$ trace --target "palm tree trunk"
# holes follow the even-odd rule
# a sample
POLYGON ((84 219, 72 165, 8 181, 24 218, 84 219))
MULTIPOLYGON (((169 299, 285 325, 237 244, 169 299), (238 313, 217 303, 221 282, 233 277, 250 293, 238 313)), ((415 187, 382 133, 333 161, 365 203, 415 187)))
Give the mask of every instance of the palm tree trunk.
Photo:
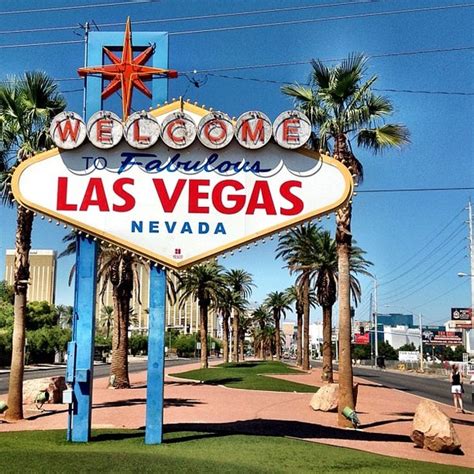
POLYGON ((275 346, 276 357, 278 361, 281 361, 281 343, 280 336, 281 338, 280 331, 280 315, 276 313, 274 313, 275 327, 275 346))
POLYGON ((111 374, 114 378, 113 386, 118 389, 129 388, 130 386, 128 367, 128 327, 130 308, 130 294, 122 294, 127 292, 121 292, 114 288, 113 293, 113 299, 115 320, 114 325, 112 346, 113 348, 111 364, 111 374))
POLYGON ((238 363, 239 361, 239 330, 240 332, 239 323, 239 315, 237 311, 234 311, 232 327, 233 327, 233 337, 232 358, 232 362, 238 363))
MULTIPOLYGON (((350 253, 352 242, 351 225, 352 205, 348 203, 336 211, 336 239, 338 260, 339 310, 339 390, 338 425, 342 427, 351 427, 352 423, 342 415, 342 411, 346 406, 355 410, 355 404, 353 392, 353 375, 351 349, 351 328, 350 305, 350 253)), ((336 137, 335 148, 337 159, 343 163, 352 174, 356 174, 356 170, 352 170, 347 148, 346 138, 343 133, 336 137)))
POLYGON ((303 316, 302 312, 298 309, 297 310, 297 333, 296 350, 297 354, 296 365, 299 367, 303 366, 302 365, 302 345, 303 333, 302 335, 303 329, 303 316))
POLYGON ((322 380, 329 383, 333 383, 333 376, 332 353, 332 343, 331 339, 332 333, 332 308, 327 306, 323 308, 323 367, 321 376, 322 380))
POLYGON ((307 274, 304 279, 303 286, 303 358, 302 369, 307 371, 310 370, 310 358, 309 335, 310 312, 309 291, 309 280, 307 274))
POLYGON ((223 315, 223 358, 225 363, 229 363, 229 319, 228 315, 223 315))
POLYGON ((29 254, 31 246, 31 236, 33 220, 33 213, 25 208, 18 206, 17 213, 14 286, 15 295, 14 300, 14 324, 12 340, 12 354, 9 383, 8 404, 8 409, 6 413, 6 420, 13 421, 23 419, 23 383, 25 352, 25 324, 27 297, 27 293, 30 267, 29 262, 29 254))
POLYGON ((200 358, 201 362, 201 368, 208 368, 207 345, 207 337, 208 327, 207 329, 208 324, 207 319, 208 319, 207 310, 207 305, 203 302, 199 301, 200 321, 200 332, 201 354, 200 358))
POLYGON ((239 354, 239 356, 241 361, 244 361, 244 346, 245 336, 240 339, 239 354))
POLYGON ((261 359, 265 360, 266 358, 265 352, 264 341, 262 340, 260 344, 260 359, 261 359))

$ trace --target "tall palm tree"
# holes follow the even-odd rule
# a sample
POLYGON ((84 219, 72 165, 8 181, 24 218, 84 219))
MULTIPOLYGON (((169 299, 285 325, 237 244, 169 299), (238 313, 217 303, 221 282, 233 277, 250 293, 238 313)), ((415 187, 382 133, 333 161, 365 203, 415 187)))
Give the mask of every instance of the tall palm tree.
POLYGON ((238 293, 237 293, 227 286, 223 290, 222 294, 219 295, 217 300, 214 305, 216 312, 222 316, 223 328, 223 358, 225 363, 229 362, 229 334, 230 330, 229 325, 230 318, 233 311, 240 313, 245 312, 247 305, 247 301, 238 293))
POLYGON ((138 298, 140 294, 139 278, 137 269, 138 261, 131 253, 124 249, 103 247, 99 254, 97 281, 102 283, 99 292, 99 297, 103 298, 110 282, 112 289, 113 311, 114 318, 113 322, 112 339, 111 381, 114 387, 120 389, 130 387, 128 367, 128 333, 131 311, 130 302, 135 288, 138 298))
POLYGON ((239 312, 239 354, 240 360, 244 361, 245 355, 245 339, 249 331, 251 330, 253 321, 252 317, 247 315, 245 309, 239 312))
MULTIPOLYGON (((58 91, 57 85, 43 72, 28 72, 19 78, 13 78, 9 83, 0 86, 0 144, 2 159, 0 185, 1 198, 4 204, 12 204, 10 192, 12 172, 15 165, 41 151, 51 145, 48 131, 52 118, 65 109, 65 101, 58 91), (11 167, 7 161, 9 155, 14 160, 11 167)), ((15 296, 14 305, 14 315, 15 319, 12 343, 12 358, 9 384, 8 409, 5 416, 10 420, 18 420, 23 418, 23 398, 22 394, 24 366, 25 320, 28 281, 30 276, 29 257, 33 219, 33 212, 21 206, 17 206, 14 283, 15 296)))
POLYGON ((226 281, 223 274, 224 268, 213 261, 206 263, 195 265, 183 271, 178 278, 177 292, 179 296, 180 305, 184 305, 189 297, 198 301, 199 308, 200 322, 201 362, 201 368, 208 368, 207 331, 208 333, 208 312, 209 308, 222 298, 222 294, 225 290, 226 286, 226 281))
MULTIPOLYGON (((246 271, 241 269, 232 269, 225 272, 225 278, 227 283, 232 290, 247 300, 252 295, 252 287, 255 286, 252 281, 252 275, 246 271)), ((233 362, 239 362, 239 312, 234 309, 233 313, 232 330, 233 334, 232 359, 233 362)))
MULTIPOLYGON (((326 151, 332 150, 336 159, 346 166, 358 182, 363 178, 363 166, 353 153, 352 141, 376 153, 388 148, 399 147, 409 142, 409 131, 404 125, 385 123, 385 119, 393 114, 393 106, 390 100, 374 92, 372 88, 378 76, 373 76, 365 80, 368 58, 359 54, 353 54, 336 66, 328 67, 320 60, 312 60, 311 86, 290 85, 282 87, 282 91, 295 99, 297 107, 309 117, 315 129, 321 148, 326 151)), ((352 240, 351 226, 352 212, 352 204, 348 202, 336 211, 336 237, 338 258, 339 316, 339 372, 340 396, 338 425, 347 427, 351 423, 342 416, 342 409, 346 407, 355 408, 353 393, 353 377, 351 352, 350 273, 349 263, 352 240)))
POLYGON ((267 307, 264 305, 260 305, 253 311, 251 315, 253 322, 257 329, 254 335, 255 351, 256 356, 257 354, 257 346, 259 351, 258 357, 262 359, 265 357, 264 346, 263 339, 258 340, 258 333, 263 331, 268 324, 271 317, 267 307))
POLYGON ((330 232, 326 231, 321 231, 316 235, 313 251, 308 255, 308 259, 313 261, 317 269, 317 275, 315 283, 316 296, 318 304, 322 307, 323 319, 323 359, 322 380, 333 384, 332 347, 332 308, 336 301, 337 297, 337 275, 338 267, 336 246, 336 242, 331 237, 330 232))
MULTIPOLYGON (((332 349, 332 308, 337 299, 338 268, 337 251, 336 241, 331 236, 330 231, 319 231, 308 248, 306 265, 314 267, 317 272, 315 283, 316 297, 318 304, 322 307, 323 315, 323 361, 322 380, 333 384, 332 349)), ((364 258, 365 252, 354 244, 351 248, 350 261, 350 285, 351 293, 355 306, 360 302, 361 292, 360 284, 356 276, 358 274, 370 275, 367 269, 372 263, 364 258)))
POLYGON ((275 328, 275 338, 276 356, 277 360, 281 360, 281 339, 280 322, 281 316, 285 317, 287 311, 291 311, 290 302, 285 292, 279 291, 276 291, 269 293, 267 297, 264 302, 268 309, 272 312, 275 328))
POLYGON ((318 227, 313 224, 305 224, 289 231, 286 235, 280 237, 275 258, 281 258, 286 262, 286 266, 289 270, 291 274, 298 273, 295 284, 299 287, 303 304, 303 355, 302 366, 303 370, 310 370, 309 326, 311 301, 310 292, 310 287, 312 279, 314 279, 315 271, 314 267, 305 265, 307 250, 310 241, 318 231, 318 227))
MULTIPOLYGON (((296 351, 296 365, 300 367, 302 366, 302 362, 303 332, 303 312, 304 306, 303 299, 302 290, 296 283, 285 290, 286 297, 288 298, 290 304, 295 304, 295 309, 297 317, 296 351)), ((316 305, 316 299, 313 293, 310 291, 309 298, 309 306, 314 308, 316 305)))
POLYGON ((275 346, 275 329, 272 325, 268 324, 262 329, 258 329, 255 333, 254 336, 254 345, 261 348, 262 356, 263 360, 267 360, 267 355, 269 354, 273 361, 273 357, 275 346))

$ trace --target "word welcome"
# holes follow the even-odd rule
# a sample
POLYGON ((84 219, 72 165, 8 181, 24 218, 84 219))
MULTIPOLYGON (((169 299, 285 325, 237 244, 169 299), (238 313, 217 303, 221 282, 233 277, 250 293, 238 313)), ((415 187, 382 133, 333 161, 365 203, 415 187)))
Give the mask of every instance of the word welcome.
POLYGON ((100 111, 94 114, 86 124, 79 115, 73 112, 62 112, 53 119, 50 130, 51 139, 59 148, 72 149, 81 145, 87 137, 94 146, 103 149, 113 148, 124 138, 130 146, 139 149, 151 148, 160 138, 171 149, 183 149, 189 146, 198 138, 203 145, 211 149, 221 149, 228 145, 234 137, 242 147, 249 149, 258 149, 267 144, 272 137, 277 144, 286 149, 297 149, 304 145, 311 136, 311 123, 305 115, 296 110, 289 110, 280 114, 273 123, 266 115, 259 111, 245 112, 234 123, 226 114, 219 112, 211 112, 206 115, 196 124, 192 116, 184 111, 177 111, 169 114, 160 121, 147 112, 139 112, 132 114, 124 124, 117 115, 108 111, 100 111))

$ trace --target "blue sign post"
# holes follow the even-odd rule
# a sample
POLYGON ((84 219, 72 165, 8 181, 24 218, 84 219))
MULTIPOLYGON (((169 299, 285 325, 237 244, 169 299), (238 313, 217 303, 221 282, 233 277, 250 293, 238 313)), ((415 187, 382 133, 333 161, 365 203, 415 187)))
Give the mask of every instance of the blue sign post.
MULTIPOLYGON (((77 239, 76 278, 72 340, 68 346, 67 382, 73 387, 72 406, 69 412, 67 439, 74 442, 89 442, 91 432, 91 424, 95 314, 97 275, 97 244, 89 237, 80 236, 77 239)), ((166 295, 166 272, 152 266, 150 280, 150 301, 148 357, 148 395, 146 421, 146 444, 158 444, 162 442, 164 367, 164 330, 166 295)), ((123 34, 116 32, 93 32, 89 34, 86 61, 87 65, 104 64, 104 47, 115 48, 123 45, 123 34)), ((154 44, 156 48, 152 57, 153 68, 168 68, 168 33, 140 32, 133 35, 133 46, 142 49, 154 44)), ((102 109, 102 78, 90 76, 87 78, 86 101, 86 121, 94 113, 102 109)), ((152 103, 162 102, 167 99, 167 79, 152 79, 152 103)))
POLYGON ((146 425, 145 444, 160 444, 162 441, 164 374, 164 361, 165 349, 164 345, 165 325, 166 295, 166 270, 160 270, 156 267, 152 265, 150 268, 150 297, 149 320, 148 355, 147 390, 146 421, 146 425))

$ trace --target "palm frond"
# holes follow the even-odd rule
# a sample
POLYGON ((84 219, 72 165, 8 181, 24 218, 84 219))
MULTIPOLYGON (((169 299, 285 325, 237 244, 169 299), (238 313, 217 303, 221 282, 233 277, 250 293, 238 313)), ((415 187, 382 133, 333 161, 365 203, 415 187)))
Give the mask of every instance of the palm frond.
POLYGON ((357 141, 358 145, 370 149, 375 153, 379 153, 385 149, 394 147, 399 148, 404 145, 410 143, 410 134, 408 130, 404 125, 398 124, 386 124, 379 127, 370 129, 361 129, 357 135, 357 141))

